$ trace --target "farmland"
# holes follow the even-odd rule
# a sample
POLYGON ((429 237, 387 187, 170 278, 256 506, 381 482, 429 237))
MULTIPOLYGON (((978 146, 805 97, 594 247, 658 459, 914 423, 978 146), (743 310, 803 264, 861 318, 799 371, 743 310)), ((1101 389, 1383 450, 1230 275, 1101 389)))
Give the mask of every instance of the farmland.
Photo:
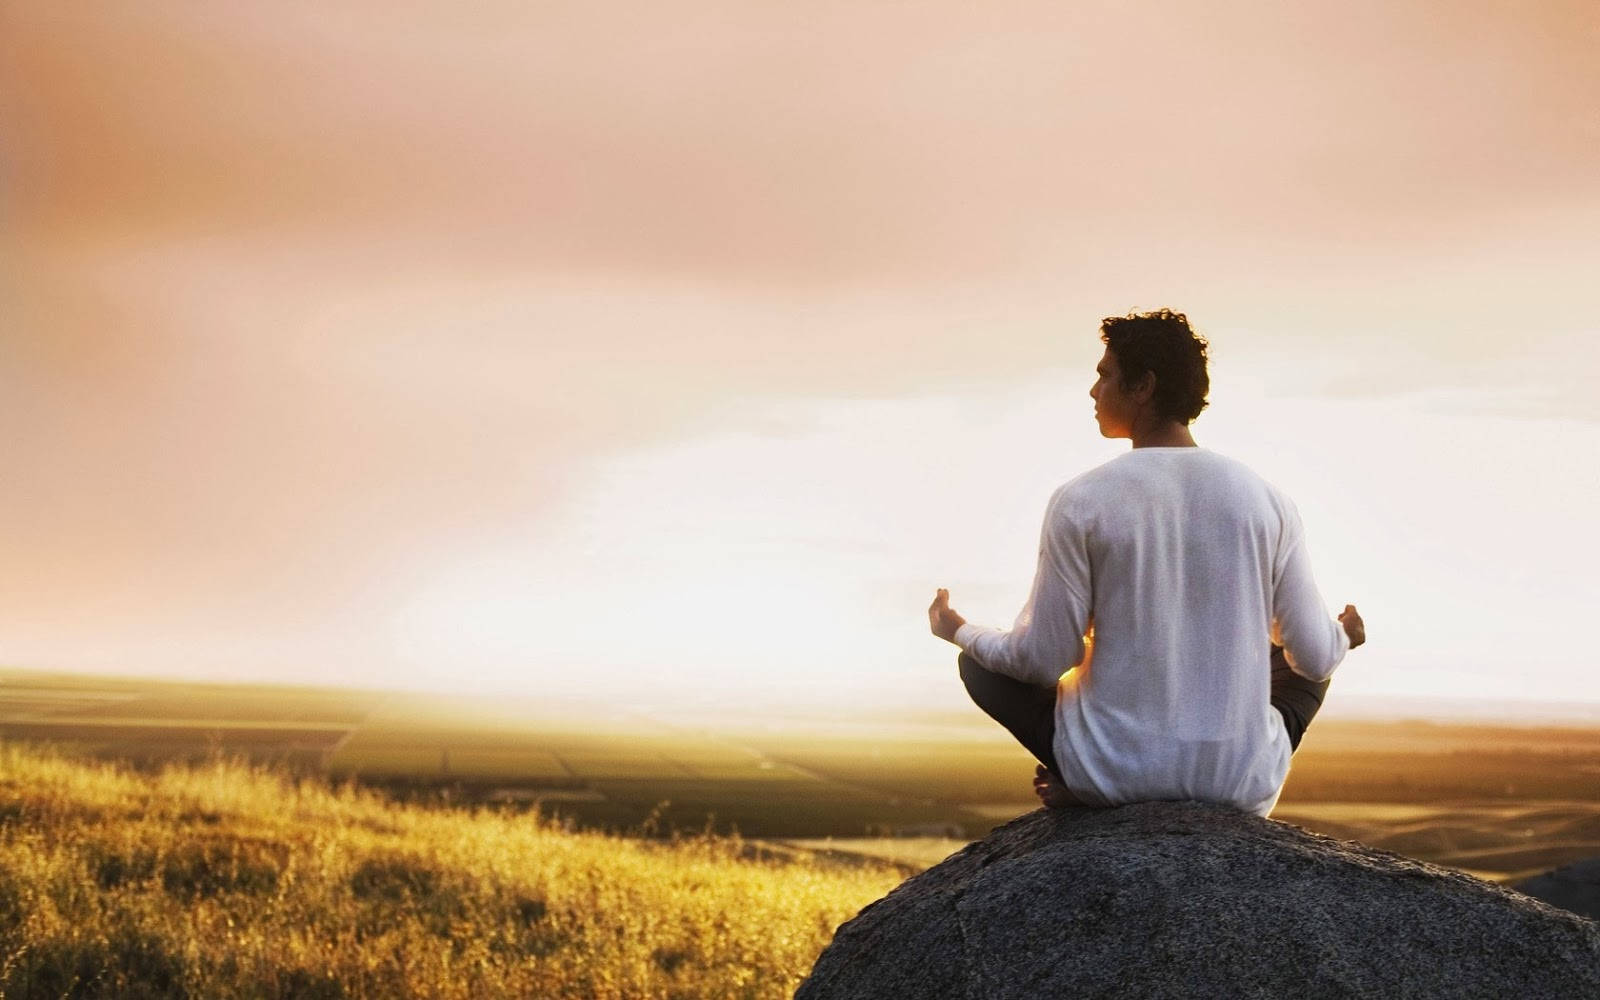
MULTIPOLYGON (((706 831, 863 853, 919 866, 1031 807, 1031 761, 979 713, 690 719, 537 700, 476 699, 338 689, 148 681, 0 671, 0 739, 52 743, 72 752, 157 769, 169 763, 241 758, 290 773, 358 783, 400 800, 535 809, 585 828, 630 832, 706 831)), ((1318 720, 1299 755, 1275 818, 1500 880, 1517 877, 1600 852, 1600 729, 1318 720)))

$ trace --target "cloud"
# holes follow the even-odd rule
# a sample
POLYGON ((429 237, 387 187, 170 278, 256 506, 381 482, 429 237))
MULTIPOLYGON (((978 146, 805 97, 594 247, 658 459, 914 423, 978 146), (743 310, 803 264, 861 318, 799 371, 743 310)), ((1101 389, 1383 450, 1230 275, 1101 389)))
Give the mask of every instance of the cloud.
POLYGON ((8 640, 38 651, 92 642, 109 653, 203 638, 227 656, 296 657, 323 647, 383 659, 388 616, 458 554, 536 537, 583 477, 616 455, 730 431, 806 442, 815 432, 784 403, 962 395, 1014 406, 1019 386, 1054 378, 1074 396, 1085 389, 1101 315, 1167 304, 1186 309, 1215 340, 1218 363, 1302 397, 1404 397, 1593 419, 1594 328, 1582 310, 1596 261, 1595 23, 1588 4, 1460 8, 1427 3, 1326 6, 1050 4, 1017 0, 996 5, 813 3, 359 5, 8 4, 0 39, 4 172, 0 441, 16 486, 0 495, 0 540, 17 568, 0 594, 8 640))

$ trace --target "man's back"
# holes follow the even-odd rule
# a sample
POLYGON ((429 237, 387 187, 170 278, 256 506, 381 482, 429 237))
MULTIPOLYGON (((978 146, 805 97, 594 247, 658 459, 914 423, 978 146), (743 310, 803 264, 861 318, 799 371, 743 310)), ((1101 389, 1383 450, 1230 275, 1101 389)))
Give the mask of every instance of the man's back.
POLYGON ((1280 720, 1269 704, 1268 638, 1278 621, 1295 637, 1294 653, 1300 672, 1326 674, 1342 657, 1346 644, 1305 571, 1300 522, 1291 502, 1241 463, 1198 447, 1136 449, 1073 480, 1053 497, 1043 545, 1057 548, 1068 588, 1087 597, 1093 632, 1093 657, 1064 679, 1058 704, 1057 736, 1066 784, 1081 796, 1109 804, 1150 799, 1193 798, 1229 802, 1262 814, 1270 809, 1288 767, 1289 747, 1280 720))

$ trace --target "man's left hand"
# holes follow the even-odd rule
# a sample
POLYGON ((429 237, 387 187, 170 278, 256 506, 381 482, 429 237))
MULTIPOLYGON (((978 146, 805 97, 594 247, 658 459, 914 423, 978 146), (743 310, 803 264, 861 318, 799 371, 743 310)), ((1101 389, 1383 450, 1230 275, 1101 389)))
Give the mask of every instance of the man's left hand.
POLYGON ((930 629, 934 635, 954 644, 956 631, 967 621, 949 606, 949 590, 940 588, 928 610, 930 629))
POLYGON ((1366 640, 1364 621, 1353 604, 1346 604, 1344 611, 1337 616, 1349 639, 1349 648, 1353 649, 1363 644, 1366 640))

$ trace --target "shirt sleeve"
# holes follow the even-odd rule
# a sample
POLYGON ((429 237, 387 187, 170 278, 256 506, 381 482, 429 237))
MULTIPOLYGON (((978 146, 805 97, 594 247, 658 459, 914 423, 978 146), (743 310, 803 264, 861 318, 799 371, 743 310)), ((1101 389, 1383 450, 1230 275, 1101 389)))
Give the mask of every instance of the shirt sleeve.
POLYGON ((1274 574, 1272 640, 1283 646, 1286 660, 1295 673, 1314 681, 1326 680, 1334 671, 1349 649, 1349 639, 1341 624, 1331 615, 1314 581, 1304 542, 1304 532, 1297 513, 1290 506, 1277 568, 1274 574))
POLYGON ((1051 498, 1042 529, 1038 565, 1030 595, 1010 630, 967 624, 956 631, 955 642, 987 669, 1033 685, 1055 686, 1061 675, 1084 660, 1084 639, 1091 611, 1089 596, 1092 592, 1086 540, 1082 531, 1070 518, 1062 489, 1051 498))

